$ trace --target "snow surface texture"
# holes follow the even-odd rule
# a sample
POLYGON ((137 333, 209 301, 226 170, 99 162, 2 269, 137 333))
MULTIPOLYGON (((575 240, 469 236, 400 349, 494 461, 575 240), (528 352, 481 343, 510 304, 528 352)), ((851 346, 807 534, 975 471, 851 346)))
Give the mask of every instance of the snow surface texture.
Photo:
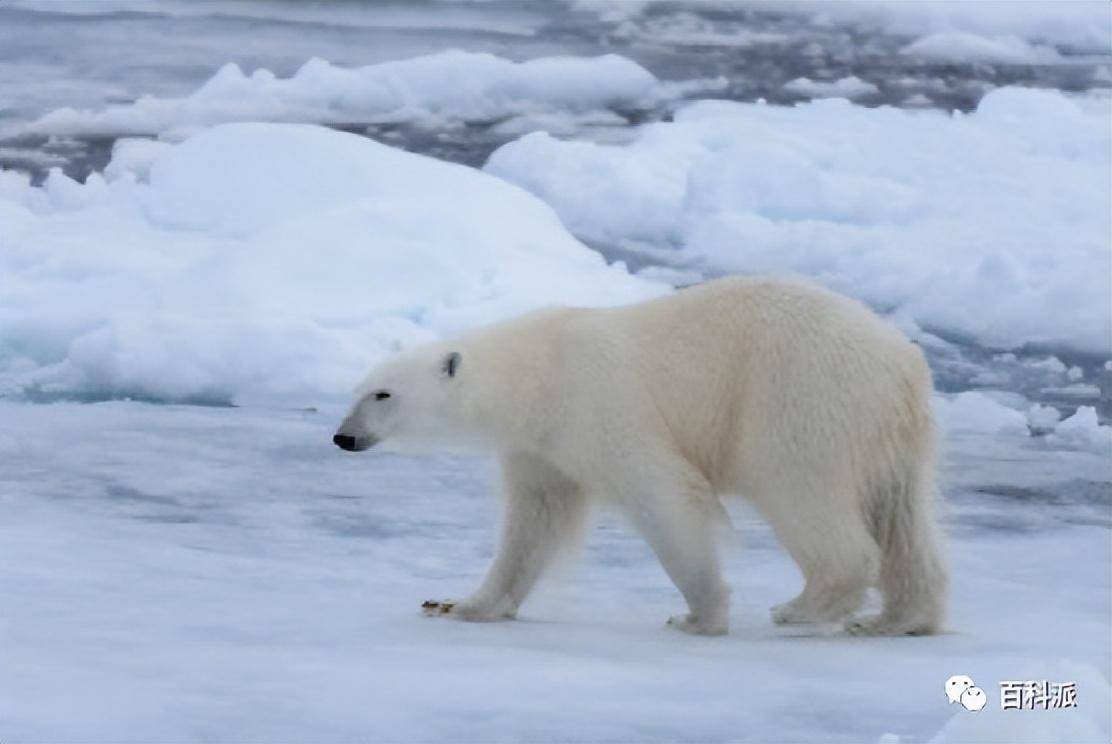
POLYGON ((902 49, 904 54, 930 59, 970 62, 989 62, 1047 64, 1063 61, 1061 55, 1051 47, 1032 44, 1018 37, 1010 36, 999 38, 959 32, 942 32, 925 36, 902 49))
POLYGON ((717 101, 698 102, 678 111, 673 122, 644 125, 631 143, 616 145, 561 140, 534 132, 495 151, 485 170, 521 185, 552 205, 572 232, 585 240, 638 252, 696 274, 797 272, 918 322, 996 347, 1042 344, 1109 355, 1112 257, 1110 133, 1107 105, 1082 105, 1057 92, 1010 88, 993 91, 968 115, 854 106, 836 99, 785 107, 717 101))
POLYGON ((954 573, 953 632, 928 638, 852 639, 834 629, 790 630, 771 625, 767 608, 799 591, 800 575, 764 524, 743 508, 733 509, 738 538, 727 552, 727 575, 734 588, 731 636, 707 640, 666 630, 663 620, 683 602, 645 544, 610 518, 593 532, 584 561, 525 605, 520 622, 471 625, 420 617, 421 601, 457 596, 476 585, 492 553, 496 521, 491 464, 482 459, 341 453, 329 440, 339 413, 165 406, 130 403, 27 405, 0 402, 1 597, 0 737, 5 741, 762 741, 1007 743, 1108 742, 1110 574, 1107 504, 1091 486, 1107 476, 1107 457, 1067 450, 1011 432, 954 431, 949 438, 948 518, 954 573), (1012 680, 1076 681, 1080 707, 1063 711, 1000 712, 998 682, 1012 680), (977 715, 947 704, 942 685, 953 674, 968 674, 988 693, 990 706, 977 715))
POLYGON ((536 33, 536 24, 527 13, 513 13, 497 7, 488 13, 484 7, 468 7, 471 3, 448 2, 436 8, 436 14, 425 13, 406 4, 329 2, 303 3, 274 3, 260 4, 254 0, 222 0, 218 7, 189 0, 96 0, 95 4, 84 0, 52 0, 45 7, 40 0, 7 0, 6 5, 36 12, 95 16, 109 14, 136 14, 154 12, 179 17, 222 15, 226 17, 253 19, 266 22, 302 23, 320 26, 335 25, 350 28, 379 28, 434 31, 446 28, 454 30, 473 30, 528 37, 536 33))
MULTIPOLYGON (((798 2, 774 4, 775 11, 808 15, 816 25, 845 23, 907 35, 959 34, 970 38, 977 36, 985 45, 1016 38, 1045 40, 1081 51, 1107 54, 1112 41, 1112 11, 1103 0, 1040 1, 1024 0, 996 0, 989 2, 894 0, 843 0, 836 2, 821 0, 805 0, 798 2)), ((585 12, 592 12, 605 19, 630 21, 659 7, 673 5, 669 0, 571 0, 573 6, 585 12)), ((736 8, 745 4, 754 10, 768 10, 771 4, 761 0, 697 0, 688 6, 736 8)), ((675 39, 683 40, 685 31, 692 31, 691 44, 706 39, 707 31, 681 16, 673 31, 675 39)), ((1013 61, 1037 64, 1046 60, 1037 56, 1013 61)), ((777 39, 767 37, 756 41, 773 42, 777 39)), ((741 43, 753 43, 743 37, 741 43)))
POLYGON ((814 98, 828 98, 835 97, 851 99, 859 98, 877 94, 880 90, 875 86, 852 75, 832 82, 815 81, 805 77, 795 79, 785 84, 785 89, 791 92, 814 98))
POLYGON ((943 429, 951 434, 972 433, 1007 435, 1018 440, 1034 437, 1048 437, 1044 441, 1059 447, 1086 450, 1099 455, 1112 455, 1112 426, 1100 424, 1094 406, 1081 406, 1070 416, 1061 421, 1055 408, 1030 403, 1020 396, 999 391, 967 391, 951 397, 938 397, 935 401, 936 415, 943 429))
POLYGON ((620 137, 629 121, 667 120, 679 101, 707 97, 788 104, 810 96, 786 86, 802 77, 817 83, 818 98, 830 95, 829 84, 855 77, 877 90, 858 99, 864 103, 970 111, 988 89, 1009 84, 1106 95, 1112 79, 1109 44, 1080 47, 1059 39, 1055 30, 1112 27, 1112 6, 1027 2, 1016 10, 1006 3, 960 3, 999 9, 995 14, 974 10, 972 16, 995 16, 1004 33, 990 34, 991 24, 945 21, 956 14, 945 2, 912 3, 913 23, 893 26, 874 10, 849 4, 706 2, 654 4, 622 3, 616 13, 597 1, 582 6, 504 0, 353 4, 339 0, 294 4, 233 0, 217 4, 170 0, 0 2, 0 87, 8 91, 0 107, 0 166, 30 171, 37 184, 55 164, 78 181, 105 168, 113 134, 143 130, 176 141, 204 121, 277 119, 322 121, 440 159, 477 166, 509 138, 538 128, 588 138, 620 137), (430 75, 455 58, 470 76, 449 86, 430 75), (904 53, 925 30, 938 57, 904 53), (586 67, 600 74, 571 98, 563 95, 586 67), (93 133, 51 136, 28 126, 49 113, 50 130, 93 133), (645 98, 629 98, 654 75, 659 81, 645 98), (628 84, 630 89, 600 104, 596 91, 612 92, 628 84), (158 66, 134 65, 134 58, 158 58, 158 66), (214 80, 209 78, 225 63, 236 63, 214 80), (463 113, 497 118, 460 120, 463 113), (952 48, 968 59, 949 59, 952 48), (519 86, 520 99, 504 97, 519 86), (1016 27, 1012 17, 1029 19, 1016 27))
POLYGON ((415 343, 548 304, 621 304, 665 293, 668 287, 631 277, 620 264, 611 266, 568 234, 550 208, 521 189, 476 170, 400 151, 357 136, 307 125, 228 124, 205 131, 179 145, 124 140, 104 179, 96 174, 80 185, 55 171, 40 189, 12 172, 0 172, 0 327, 0 393, 46 397, 132 397, 219 402, 285 398, 303 405, 322 395, 346 395, 372 364, 400 344, 415 343))
MULTIPOLYGON (((945 0, 938 2, 919 2, 915 0, 857 0, 849 2, 805 2, 794 5, 798 12, 816 12, 828 18, 848 22, 867 22, 898 33, 913 34, 958 34, 981 37, 987 42, 1018 38, 1051 42, 1081 51, 1107 54, 1112 42, 1112 9, 1102 0, 1083 0, 1064 2, 1033 2, 1029 0, 995 0, 991 2, 964 2, 960 0, 945 0)), ((1047 61, 1036 57, 1017 61, 1036 63, 1047 61)))
POLYGON ((592 58, 560 57, 541 58, 519 63, 484 53, 449 51, 411 59, 385 62, 354 69, 335 66, 321 59, 311 59, 289 78, 279 78, 265 68, 246 75, 234 62, 225 65, 197 91, 185 98, 167 99, 146 96, 131 104, 114 106, 102 111, 59 109, 28 125, 27 131, 43 134, 161 134, 232 121, 291 121, 335 124, 421 121, 423 126, 441 125, 446 121, 494 121, 517 115, 557 111, 572 113, 645 105, 658 93, 656 77, 637 64, 616 54, 592 58))

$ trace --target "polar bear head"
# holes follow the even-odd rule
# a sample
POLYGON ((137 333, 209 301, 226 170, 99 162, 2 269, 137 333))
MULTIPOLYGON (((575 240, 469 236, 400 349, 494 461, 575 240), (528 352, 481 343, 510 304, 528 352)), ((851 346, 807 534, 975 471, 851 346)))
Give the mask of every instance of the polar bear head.
POLYGON ((383 441, 435 441, 453 443, 468 437, 471 433, 463 415, 464 358, 461 352, 440 344, 434 344, 404 352, 374 369, 357 390, 355 400, 333 437, 333 443, 347 451, 363 451, 383 441))

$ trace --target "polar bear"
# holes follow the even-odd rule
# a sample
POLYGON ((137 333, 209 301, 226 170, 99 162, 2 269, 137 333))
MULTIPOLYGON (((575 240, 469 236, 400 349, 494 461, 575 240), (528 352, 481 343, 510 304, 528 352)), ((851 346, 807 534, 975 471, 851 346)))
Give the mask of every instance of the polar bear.
POLYGON ((454 339, 404 351, 369 374, 333 439, 340 448, 355 452, 389 439, 435 443, 478 443, 499 453, 505 484, 503 524, 497 556, 479 589, 461 602, 426 602, 425 611, 474 622, 512 618, 554 556, 584 531, 591 501, 617 504, 651 547, 688 604, 688 612, 669 619, 669 625, 694 634, 727 633, 729 591, 722 577, 714 534, 725 512, 720 497, 741 495, 767 520, 806 578, 801 594, 771 610, 776 624, 842 621, 857 610, 869 585, 877 584, 884 598, 880 615, 846 621, 847 631, 863 634, 923 634, 937 632, 943 622, 948 582, 934 514, 934 429, 930 408, 931 376, 920 349, 858 302, 798 279, 730 277, 687 288, 663 298, 611 309, 556 308, 537 311, 454 339))

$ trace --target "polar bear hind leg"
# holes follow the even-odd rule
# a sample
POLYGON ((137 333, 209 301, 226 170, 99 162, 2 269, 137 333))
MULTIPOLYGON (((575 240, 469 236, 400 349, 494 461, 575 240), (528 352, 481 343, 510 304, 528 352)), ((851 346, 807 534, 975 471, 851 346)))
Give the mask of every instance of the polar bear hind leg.
POLYGON ((870 584, 874 582, 879 551, 863 520, 856 509, 845 510, 844 498, 831 498, 830 494, 801 499, 812 506, 808 514, 787 515, 773 524, 779 538, 804 574, 805 586, 801 594, 791 601, 774 606, 771 611, 772 620, 778 624, 821 623, 839 621, 858 609, 870 584))
POLYGON ((851 620, 845 627, 850 633, 873 635, 925 635, 939 632, 944 622, 948 589, 948 572, 941 551, 941 542, 934 515, 937 494, 931 466, 921 462, 918 467, 910 468, 908 476, 892 483, 880 492, 872 494, 868 522, 881 548, 880 588, 884 599, 883 609, 879 616, 851 620))

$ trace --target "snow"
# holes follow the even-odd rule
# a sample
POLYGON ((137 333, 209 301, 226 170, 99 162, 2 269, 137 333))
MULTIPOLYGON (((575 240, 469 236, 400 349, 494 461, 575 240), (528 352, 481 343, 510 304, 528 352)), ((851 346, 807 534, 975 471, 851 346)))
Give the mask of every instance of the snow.
MULTIPOLYGON (((681 11, 649 17, 640 22, 635 22, 630 11, 636 8, 635 3, 626 2, 613 14, 603 12, 603 18, 620 22, 611 34, 617 38, 651 43, 655 45, 669 45, 698 47, 705 46, 751 47, 757 45, 779 45, 788 43, 792 37, 782 32, 753 30, 743 19, 740 23, 730 23, 721 18, 711 19, 703 18, 693 13, 681 11)), ((580 10, 598 12, 599 4, 593 1, 580 4, 580 10)))
POLYGON ((1055 386, 1044 388, 1045 392, 1061 396, 1073 398, 1091 398, 1098 397, 1101 393, 1100 388, 1095 385, 1080 383, 1077 383, 1064 386, 1055 386))
POLYGON ((1027 360, 1024 365, 1034 370, 1040 370, 1060 374, 1067 373, 1068 368, 1061 360, 1054 356, 1049 356, 1039 359, 1027 360))
POLYGON ((0 147, 0 159, 10 163, 27 164, 36 165, 41 167, 61 165, 65 159, 56 155, 29 148, 0 147))
MULTIPOLYGON (((1008 434, 1026 436, 1028 432, 1028 417, 1023 413, 998 402, 984 392, 976 391, 967 391, 948 398, 939 396, 933 401, 937 418, 942 429, 951 434, 966 432, 993 434, 1008 434)), ((1040 423, 1046 423, 1045 415, 1040 423)))
POLYGON ((1002 38, 1012 37, 1048 42, 1082 51, 1107 54, 1112 42, 1112 8, 1101 0, 995 0, 991 2, 966 2, 962 0, 940 0, 928 3, 915 0, 851 0, 844 2, 801 2, 784 6, 790 12, 807 13, 821 20, 870 25, 897 33, 914 35, 950 33, 1002 38))
POLYGON ((288 78, 280 78, 264 67, 247 74, 235 63, 225 64, 196 92, 181 98, 142 97, 132 103, 116 105, 99 111, 64 108, 52 111, 26 127, 27 131, 42 134, 156 134, 190 130, 222 122, 249 121, 311 122, 336 124, 421 121, 425 126, 451 121, 493 121, 523 114, 559 111, 584 112, 641 105, 654 94, 657 82, 651 73, 628 59, 612 54, 592 58, 546 57, 517 63, 488 53, 447 51, 404 60, 389 61, 356 68, 340 67, 314 57, 288 78))
POLYGON ((1019 442, 1030 437, 1043 437, 1054 446, 1112 456, 1112 426, 1100 424, 1095 407, 1082 405, 1077 407, 1072 414, 1063 420, 1059 411, 1054 407, 1031 403, 1020 395, 996 390, 978 391, 974 390, 951 395, 937 395, 933 401, 934 410, 940 427, 948 438, 969 433, 1000 436, 1019 442))
POLYGON ((683 602, 643 542, 610 517, 593 531, 585 558, 526 605, 519 622, 472 625, 422 618, 418 608, 423 599, 457 597, 479 582, 496 535, 493 464, 482 458, 341 453, 328 441, 341 411, 179 407, 128 403, 30 405, 0 402, 0 596, 0 636, 6 654, 0 677, 0 736, 11 741, 453 740, 608 741, 656 740, 853 742, 887 740, 964 742, 1108 740, 1110 573, 1107 501, 1087 505, 1072 479, 1107 478, 1106 457, 1038 447, 1034 440, 969 430, 950 438, 947 522, 954 559, 952 633, 926 638, 866 639, 846 637, 833 629, 789 630, 771 625, 767 608, 797 592, 801 577, 762 522, 744 508, 732 509, 739 540, 726 551, 727 576, 734 588, 731 636, 693 639, 663 627, 683 602), (1078 709, 997 714, 999 680, 1077 681, 1078 709), (953 674, 968 674, 989 694, 989 707, 976 716, 946 704, 942 683, 953 674))
POLYGON ((924 328, 946 331, 997 349, 1033 344, 1108 354, 1112 329, 1108 277, 1112 271, 1112 189, 1108 178, 1112 140, 1106 106, 1081 105, 1056 91, 1008 88, 991 91, 970 115, 855 106, 835 99, 784 107, 721 101, 701 101, 678 110, 674 122, 645 124, 631 143, 610 145, 558 140, 542 132, 529 134, 494 151, 484 170, 520 185, 550 203, 573 233, 588 241, 650 255, 675 267, 705 274, 790 272, 807 275, 878 307, 900 312, 924 328))
MULTIPOLYGON (((806 15, 816 27, 847 23, 867 31, 880 30, 891 33, 916 36, 949 33, 1043 41, 1081 51, 1107 54, 1112 42, 1112 9, 1102 0, 994 0, 990 2, 970 2, 966 0, 935 0, 929 3, 918 0, 809 0, 771 5, 765 0, 691 0, 683 4, 662 0, 569 0, 578 11, 595 13, 601 20, 626 24, 623 29, 631 27, 636 20, 644 23, 642 31, 646 36, 659 35, 673 43, 698 43, 726 35, 692 11, 702 9, 710 17, 723 6, 734 8, 748 6, 749 10, 806 15), (689 10, 668 13, 681 7, 689 10)), ((760 40, 772 43, 778 40, 770 34, 770 38, 760 40)))
POLYGON ((250 0, 223 0, 218 6, 186 0, 97 0, 93 3, 83 0, 52 0, 45 6, 38 0, 9 0, 6 5, 39 13, 53 13, 83 16, 154 13, 176 17, 206 17, 219 16, 268 22, 282 22, 309 25, 334 25, 350 28, 391 28, 408 31, 445 29, 494 32, 519 36, 533 36, 536 32, 537 19, 521 9, 472 7, 472 3, 444 2, 431 13, 403 5, 381 4, 355 4, 340 2, 259 4, 250 0))
POLYGON ((516 187, 478 171, 397 150, 357 136, 307 125, 229 124, 206 130, 181 144, 123 142, 105 178, 96 174, 80 185, 55 170, 40 189, 8 171, 0 180, 0 324, 6 328, 0 351, 0 393, 41 397, 131 397, 216 402, 280 399, 309 404, 319 398, 346 394, 373 362, 400 345, 426 340, 547 304, 620 304, 661 294, 667 287, 630 276, 621 265, 611 266, 568 234, 550 208, 516 187))
POLYGON ((540 37, 550 11, 532 4, 470 3, 436 0, 420 3, 353 3, 342 0, 323 0, 311 3, 259 3, 254 0, 227 0, 219 3, 184 0, 52 0, 0 3, 0 87, 5 93, 0 122, 29 122, 60 107, 95 110, 149 96, 165 99, 184 97, 198 89, 223 63, 236 62, 246 70, 266 68, 285 79, 310 59, 321 56, 339 67, 354 68, 456 49, 500 54, 518 60, 553 54, 599 54, 597 45, 554 45, 540 37), (136 64, 136 60, 157 60, 157 64, 136 64))
POLYGON ((1056 408, 1039 404, 1034 404, 1027 410, 1027 419, 1028 425, 1033 433, 1046 433, 1052 431, 1056 427, 1062 417, 1056 408))
POLYGON ((903 48, 901 53, 926 59, 968 62, 996 62, 1012 64, 1051 64, 1063 61, 1062 56, 1052 47, 1030 43, 1021 38, 1012 36, 998 37, 986 37, 975 34, 956 32, 942 32, 925 36, 903 48))
POLYGON ((833 97, 853 99, 876 94, 880 91, 876 86, 855 76, 848 76, 834 81, 815 81, 805 77, 797 78, 786 83, 784 87, 787 91, 814 98, 828 98, 833 97))
POLYGON ((1107 455, 1112 455, 1112 426, 1100 425, 1095 408, 1091 406, 1080 406, 1074 414, 1057 425, 1053 434, 1059 439, 1065 442, 1090 449, 1095 452, 1107 455))
POLYGON ((169 143, 147 138, 121 138, 114 141, 111 159, 104 172, 104 176, 109 179, 115 179, 130 174, 135 180, 149 181, 149 172, 157 158, 173 148, 169 143))

